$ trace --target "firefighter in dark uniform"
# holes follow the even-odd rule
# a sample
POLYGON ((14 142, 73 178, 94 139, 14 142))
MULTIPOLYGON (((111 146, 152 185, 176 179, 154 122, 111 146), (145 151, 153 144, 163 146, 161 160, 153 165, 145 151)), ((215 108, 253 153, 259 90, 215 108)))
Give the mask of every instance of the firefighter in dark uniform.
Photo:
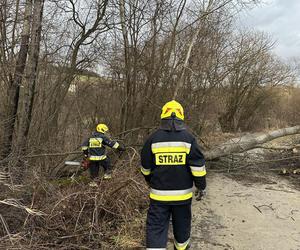
MULTIPOLYGON (((99 170, 100 164, 104 169, 104 179, 111 179, 111 165, 109 157, 105 153, 105 146, 109 146, 109 147, 123 151, 125 150, 124 146, 120 145, 118 142, 110 140, 106 134, 109 130, 106 124, 99 124, 96 126, 96 130, 82 145, 82 150, 86 158, 88 158, 90 162, 89 168, 90 174, 91 179, 93 180, 99 176, 99 170)), ((96 184, 92 182, 92 184, 96 184)))
POLYGON ((168 237, 168 230, 170 217, 172 217, 173 230, 174 234, 174 249, 183 250, 188 249, 189 245, 191 226, 191 205, 193 193, 193 183, 196 187, 196 200, 200 200, 205 193, 206 183, 206 176, 205 161, 203 155, 200 150, 196 140, 192 134, 188 132, 184 123, 184 112, 181 104, 173 100, 165 104, 162 109, 161 118, 161 127, 149 137, 142 148, 141 155, 141 171, 150 187, 150 205, 147 216, 146 229, 146 245, 147 249, 166 249, 168 237))

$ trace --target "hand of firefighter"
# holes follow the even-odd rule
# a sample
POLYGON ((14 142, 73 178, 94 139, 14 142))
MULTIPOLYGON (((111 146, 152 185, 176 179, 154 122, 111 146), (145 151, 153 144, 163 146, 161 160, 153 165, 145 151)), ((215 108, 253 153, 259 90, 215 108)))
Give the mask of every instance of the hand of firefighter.
POLYGON ((84 156, 83 158, 85 159, 88 158, 88 150, 84 150, 83 152, 84 156))
POLYGON ((119 144, 119 147, 117 149, 120 151, 125 151, 126 149, 124 145, 123 144, 119 144))
POLYGON ((198 201, 202 200, 203 197, 206 196, 206 190, 204 190, 196 189, 195 194, 195 199, 198 201))
POLYGON ((84 171, 88 169, 90 165, 90 163, 87 157, 83 159, 81 163, 81 167, 83 171, 84 169, 84 171))

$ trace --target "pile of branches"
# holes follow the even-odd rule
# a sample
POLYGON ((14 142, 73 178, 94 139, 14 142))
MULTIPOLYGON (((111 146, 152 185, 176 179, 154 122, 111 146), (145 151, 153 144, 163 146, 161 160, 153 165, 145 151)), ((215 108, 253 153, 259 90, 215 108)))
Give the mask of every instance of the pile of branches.
POLYGON ((144 217, 148 199, 148 190, 139 172, 138 159, 133 157, 129 160, 119 160, 113 171, 113 178, 109 180, 98 179, 98 187, 89 187, 85 181, 74 179, 66 183, 51 182, 37 176, 27 186, 21 186, 17 189, 6 182, 8 177, 3 175, 2 184, 0 179, 1 188, 11 192, 1 192, 0 201, 0 247, 6 249, 118 249, 143 248, 144 217), (7 197, 15 197, 14 199, 7 197))
MULTIPOLYGON (((71 178, 67 184, 49 180, 46 169, 51 169, 52 164, 45 168, 37 166, 38 160, 33 161, 34 166, 26 168, 34 170, 30 178, 21 186, 12 185, 10 176, 4 173, 0 174, 0 248, 9 249, 136 249, 143 248, 144 224, 148 198, 148 189, 139 171, 139 157, 137 152, 133 147, 123 155, 122 160, 114 161, 113 179, 106 181, 100 178, 98 187, 91 187, 81 179, 71 178)), ((232 139, 213 148, 203 151, 211 172, 214 164, 217 171, 224 171, 228 172, 242 170, 248 175, 250 168, 265 170, 262 166, 287 165, 292 163, 293 171, 297 172, 294 168, 299 166, 299 141, 297 137, 287 145, 271 144, 265 144, 281 137, 290 136, 300 133, 300 126, 295 126, 265 133, 254 134, 232 139), (264 150, 262 159, 257 158, 257 151, 254 152, 255 160, 248 155, 250 150, 264 150)), ((58 171, 51 171, 52 175, 57 177, 61 167, 57 166, 58 171)))

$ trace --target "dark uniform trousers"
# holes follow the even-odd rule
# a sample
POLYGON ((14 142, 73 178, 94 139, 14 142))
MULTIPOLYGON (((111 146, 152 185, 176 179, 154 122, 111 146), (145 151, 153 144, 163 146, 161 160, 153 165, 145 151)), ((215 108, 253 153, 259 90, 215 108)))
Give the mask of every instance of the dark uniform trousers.
POLYGON ((106 159, 98 161, 90 161, 90 168, 89 166, 90 175, 91 179, 95 179, 95 178, 99 177, 99 169, 101 165, 104 169, 104 172, 108 174, 112 173, 111 172, 111 168, 110 159, 107 157, 106 159))
POLYGON ((180 205, 161 204, 151 201, 147 216, 146 229, 146 243, 147 249, 158 248, 166 248, 167 244, 168 236, 168 232, 170 217, 172 218, 173 230, 174 238, 177 243, 184 243, 189 240, 190 236, 191 226, 191 203, 180 205))

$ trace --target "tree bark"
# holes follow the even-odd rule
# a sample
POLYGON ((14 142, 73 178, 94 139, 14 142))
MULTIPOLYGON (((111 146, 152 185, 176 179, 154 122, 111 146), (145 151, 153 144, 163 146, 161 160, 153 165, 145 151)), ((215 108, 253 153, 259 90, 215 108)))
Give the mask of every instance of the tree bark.
POLYGON ((213 160, 222 157, 230 155, 234 153, 239 153, 244 152, 251 149, 256 148, 256 146, 262 144, 280 137, 297 134, 300 134, 300 125, 298 126, 285 128, 269 132, 264 134, 256 135, 254 134, 232 139, 218 146, 214 149, 206 152, 204 152, 205 158, 208 160, 213 160))
POLYGON ((129 56, 129 48, 128 31, 126 25, 125 4, 124 0, 120 0, 119 3, 120 22, 121 22, 122 33, 124 45, 124 57, 125 69, 124 67, 125 73, 125 94, 124 103, 122 104, 121 113, 121 128, 122 130, 126 130, 128 126, 129 107, 131 98, 131 73, 130 75, 131 62, 129 56))
POLYGON ((21 41, 20 48, 15 68, 14 77, 12 80, 8 89, 8 108, 6 116, 7 123, 5 125, 5 135, 1 144, 3 148, 0 158, 2 159, 6 157, 11 153, 12 149, 12 145, 13 137, 15 130, 15 124, 19 103, 19 99, 20 89, 27 59, 29 38, 30 38, 30 27, 32 11, 32 0, 27 0, 26 3, 24 17, 24 22, 22 30, 21 41))
POLYGON ((25 89, 23 111, 20 116, 20 130, 18 134, 18 146, 22 151, 26 148, 32 115, 32 111, 33 105, 35 88, 36 84, 37 76, 37 68, 39 59, 40 43, 41 39, 42 21, 43 10, 44 0, 35 0, 33 8, 33 15, 29 53, 27 65, 27 69, 25 73, 24 85, 25 89))
POLYGON ((203 13, 199 13, 198 24, 195 32, 192 37, 191 41, 188 47, 187 53, 182 67, 182 72, 181 70, 180 76, 174 90, 173 96, 173 100, 175 100, 176 99, 178 95, 178 91, 183 87, 184 83, 186 68, 188 68, 192 50, 196 41, 198 36, 199 36, 201 28, 201 22, 211 14, 227 5, 233 1, 231 0, 224 0, 226 1, 220 3, 216 8, 213 8, 213 5, 219 1, 209 0, 208 1, 207 5, 204 9, 203 13))

